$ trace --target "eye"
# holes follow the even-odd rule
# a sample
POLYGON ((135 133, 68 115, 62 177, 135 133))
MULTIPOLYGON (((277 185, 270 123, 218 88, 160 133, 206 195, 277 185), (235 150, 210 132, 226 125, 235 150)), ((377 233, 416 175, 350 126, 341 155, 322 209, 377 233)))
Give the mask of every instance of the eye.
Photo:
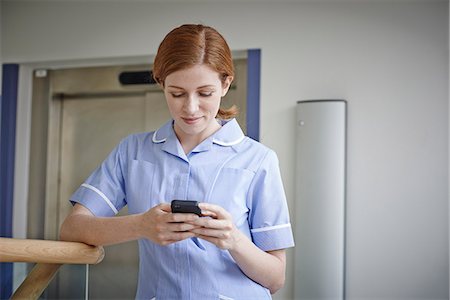
POLYGON ((183 97, 184 95, 184 93, 180 92, 172 92, 174 93, 170 93, 172 97, 177 98, 183 97))
POLYGON ((199 92, 199 95, 202 97, 208 97, 212 96, 214 92, 213 91, 210 91, 206 92, 199 92))

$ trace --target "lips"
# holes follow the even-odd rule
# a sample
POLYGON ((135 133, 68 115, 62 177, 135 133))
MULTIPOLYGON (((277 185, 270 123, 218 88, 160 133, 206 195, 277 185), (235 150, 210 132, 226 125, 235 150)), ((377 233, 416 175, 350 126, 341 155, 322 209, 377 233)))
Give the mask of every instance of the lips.
POLYGON ((201 117, 190 118, 186 118, 182 117, 181 119, 187 124, 194 124, 200 121, 201 119, 201 117))

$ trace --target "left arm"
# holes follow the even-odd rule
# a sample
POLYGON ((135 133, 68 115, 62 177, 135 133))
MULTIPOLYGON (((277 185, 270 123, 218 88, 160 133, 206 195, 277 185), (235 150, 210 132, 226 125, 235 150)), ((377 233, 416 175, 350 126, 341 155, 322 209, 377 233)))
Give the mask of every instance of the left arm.
POLYGON ((285 280, 286 258, 285 251, 284 249, 269 251, 265 252, 259 248, 241 232, 233 226, 236 232, 235 236, 241 236, 241 239, 236 243, 234 248, 229 250, 231 255, 244 273, 250 278, 270 290, 271 294, 273 294, 284 286, 285 280))
POLYGON ((203 227, 190 230, 197 235, 197 236, 214 244, 221 249, 228 250, 229 252, 240 268, 249 278, 269 289, 272 294, 283 287, 285 280, 286 258, 284 249, 269 251, 266 252, 257 247, 250 239, 236 228, 232 221, 232 217, 226 210, 219 206, 201 202, 200 207, 204 215, 210 216, 213 218, 200 218, 191 223, 203 227))

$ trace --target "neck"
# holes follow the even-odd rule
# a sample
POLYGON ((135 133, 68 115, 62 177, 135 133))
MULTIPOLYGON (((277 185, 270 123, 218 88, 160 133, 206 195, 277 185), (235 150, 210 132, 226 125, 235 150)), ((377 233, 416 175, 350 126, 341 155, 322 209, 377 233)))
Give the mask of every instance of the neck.
POLYGON ((194 148, 220 129, 222 126, 218 122, 214 121, 214 123, 203 131, 197 134, 188 134, 179 129, 175 123, 174 130, 176 135, 185 153, 186 154, 190 153, 194 148))

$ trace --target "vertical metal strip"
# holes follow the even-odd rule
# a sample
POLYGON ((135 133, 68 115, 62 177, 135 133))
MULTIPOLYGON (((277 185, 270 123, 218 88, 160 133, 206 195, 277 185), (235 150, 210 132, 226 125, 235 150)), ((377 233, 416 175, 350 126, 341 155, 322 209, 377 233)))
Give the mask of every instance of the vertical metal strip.
POLYGON ((85 300, 88 300, 89 298, 89 264, 86 264, 86 268, 85 283, 85 300))
POLYGON ((249 49, 247 55, 247 104, 246 118, 247 122, 247 135, 253 139, 259 141, 260 135, 260 88, 261 66, 261 49, 249 49))
MULTIPOLYGON (((13 194, 14 184, 15 141, 16 128, 17 95, 19 64, 3 64, 2 85, 3 95, 1 96, 0 109, 0 237, 12 237, 13 194)), ((0 263, 0 281, 1 285, 0 294, 0 299, 6 299, 10 297, 12 293, 12 279, 13 263, 0 263)))

